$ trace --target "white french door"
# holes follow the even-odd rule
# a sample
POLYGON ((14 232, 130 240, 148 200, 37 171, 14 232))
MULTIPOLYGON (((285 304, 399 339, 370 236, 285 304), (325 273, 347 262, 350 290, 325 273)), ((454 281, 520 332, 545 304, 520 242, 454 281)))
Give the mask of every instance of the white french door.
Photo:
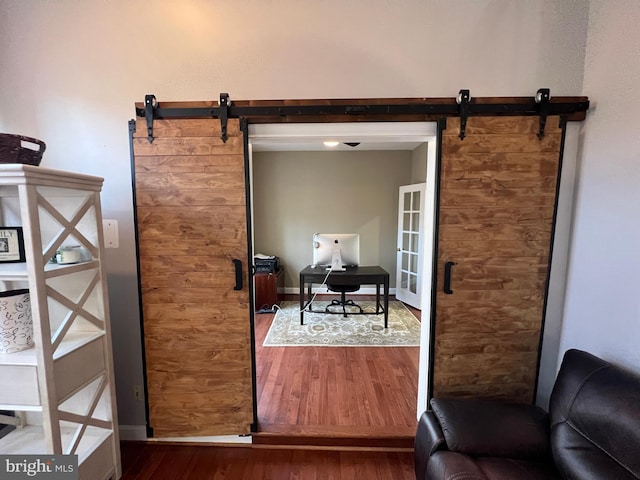
POLYGON ((399 187, 399 198, 396 281, 396 298, 418 309, 422 307, 421 295, 422 289, 422 238, 424 227, 423 208, 426 183, 399 187))

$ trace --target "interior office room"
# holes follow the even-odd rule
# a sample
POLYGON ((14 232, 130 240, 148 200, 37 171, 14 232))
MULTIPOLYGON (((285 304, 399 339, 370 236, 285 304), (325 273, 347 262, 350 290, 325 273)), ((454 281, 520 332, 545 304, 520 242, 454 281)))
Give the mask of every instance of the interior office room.
POLYGON ((285 292, 294 294, 299 286, 299 271, 313 263, 313 233, 356 233, 360 235, 360 265, 380 265, 390 273, 390 284, 395 286, 399 187, 426 181, 426 144, 401 144, 402 150, 347 150, 333 151, 319 143, 316 151, 253 151, 254 233, 256 253, 278 256, 281 264, 285 267, 285 292))
MULTIPOLYGON (((534 403, 546 409, 564 352, 572 348, 582 349, 635 372, 640 372, 640 305, 637 298, 640 285, 639 146, 635 108, 640 104, 638 63, 640 6, 635 0, 531 0, 450 0, 372 0, 305 2, 282 0, 276 2, 219 0, 78 2, 72 1, 0 0, 0 131, 42 139, 47 145, 40 167, 104 178, 101 194, 102 218, 117 224, 116 243, 101 253, 105 270, 111 328, 118 438, 124 442, 161 443, 148 434, 149 412, 139 267, 138 228, 129 120, 138 121, 137 146, 146 138, 146 125, 135 109, 152 93, 161 102, 219 102, 221 92, 228 92, 232 102, 327 99, 445 99, 454 106, 460 89, 468 89, 474 99, 533 98, 541 87, 550 89, 551 98, 589 98, 589 107, 583 120, 567 122, 558 212, 546 314, 540 341, 534 403)), ((405 150, 269 151, 255 147, 251 153, 252 252, 279 256, 285 268, 285 293, 296 295, 299 271, 312 262, 312 233, 324 230, 360 234, 362 263, 385 267, 395 286, 398 187, 424 181, 427 176, 423 144, 405 150)), ((251 445, 252 437, 235 431, 206 437, 207 444, 251 445)), ((405 478, 412 478, 412 450, 399 453, 405 478)), ((414 361, 428 369, 428 353, 421 349, 414 361)), ((174 417, 198 417, 185 408, 174 417)), ((422 405, 415 405, 411 419, 417 421, 422 405)), ((251 356, 250 342, 243 340, 247 359, 251 356)), ((155 171, 166 182, 174 175, 155 171)), ((159 149, 161 140, 143 146, 159 149)), ((241 141, 234 156, 243 156, 241 141)), ((248 310, 248 299, 236 302, 248 310)))
MULTIPOLYGON (((276 321, 271 312, 290 322, 298 323, 300 272, 310 266, 324 272, 325 266, 318 266, 315 234, 357 235, 359 245, 356 265, 380 267, 389 273, 390 299, 395 298, 397 280, 398 232, 403 214, 399 212, 399 204, 404 201, 400 187, 425 183, 427 167, 427 137, 416 135, 411 139, 391 134, 382 125, 374 128, 382 133, 370 136, 364 141, 324 145, 322 134, 315 134, 316 138, 301 138, 285 131, 282 141, 261 142, 258 127, 251 143, 253 223, 254 252, 276 257, 284 279, 278 282, 278 306, 272 307, 273 299, 262 300, 256 279, 256 345, 263 342, 265 324, 276 321), (293 300, 293 308, 283 309, 281 299, 293 300)), ((391 352, 367 348, 362 360, 391 365, 402 364, 410 387, 379 392, 375 395, 359 391, 357 398, 372 405, 395 404, 397 412, 386 421, 367 421, 354 417, 341 419, 338 424, 328 418, 313 420, 275 420, 272 410, 287 411, 298 407, 279 391, 295 390, 293 377, 281 380, 284 386, 273 388, 269 379, 271 375, 263 370, 275 363, 268 349, 257 349, 258 392, 270 391, 269 406, 258 401, 258 416, 262 431, 276 432, 313 429, 317 432, 330 431, 334 434, 365 434, 375 430, 388 434, 411 434, 417 393, 418 336, 414 346, 403 348, 396 358, 391 352)), ((321 281, 313 286, 310 310, 322 311, 328 298, 338 303, 339 295, 321 281)), ((367 308, 361 299, 374 299, 375 285, 362 284, 344 297, 357 305, 346 309, 352 312, 367 308)), ((312 346, 297 354, 297 363, 323 363, 312 346)), ((331 375, 321 367, 316 375, 302 374, 302 389, 316 390, 311 376, 331 375)), ((325 392, 320 389, 321 402, 349 402, 342 394, 325 392)), ((280 369, 293 375, 298 369, 286 366, 286 356, 279 360, 280 369)), ((348 371, 348 356, 337 361, 337 369, 348 371)), ((344 135, 339 125, 334 127, 334 139, 344 135)), ((319 131, 323 126, 307 126, 304 130, 319 131)), ((431 225, 434 220, 427 215, 422 221, 431 225)), ((330 311, 340 311, 340 306, 332 306, 330 311)), ((346 384, 347 390, 355 390, 352 384, 346 384)), ((320 324, 308 328, 319 329, 324 327, 320 324)), ((415 330, 419 336, 420 325, 416 325, 415 330)), ((384 309, 382 297, 378 304, 384 309)))

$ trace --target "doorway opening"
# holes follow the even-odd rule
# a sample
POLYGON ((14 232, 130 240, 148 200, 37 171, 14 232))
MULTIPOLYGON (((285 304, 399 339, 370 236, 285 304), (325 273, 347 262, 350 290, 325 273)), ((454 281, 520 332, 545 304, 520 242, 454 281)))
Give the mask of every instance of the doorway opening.
MULTIPOLYGON (((275 314, 256 314, 255 323, 258 431, 279 434, 339 435, 343 432, 372 436, 388 436, 404 432, 412 436, 418 415, 426 409, 429 349, 431 278, 433 259, 436 169, 436 122, 382 122, 376 123, 260 124, 249 126, 249 153, 253 253, 271 254, 280 252, 261 251, 264 218, 256 217, 255 192, 269 190, 269 195, 279 195, 284 199, 278 208, 287 209, 288 201, 318 206, 322 201, 321 195, 331 195, 339 185, 331 181, 331 175, 341 174, 333 170, 328 171, 327 178, 310 177, 304 158, 308 155, 316 162, 321 161, 320 154, 330 148, 339 152, 371 152, 371 158, 402 153, 421 156, 412 162, 406 184, 426 182, 425 194, 421 200, 425 227, 421 236, 421 308, 413 311, 421 320, 420 346, 378 350, 374 347, 263 347, 262 342, 275 314), (281 153, 296 157, 299 181, 305 185, 306 197, 286 182, 264 177, 257 163, 267 161, 266 157, 281 153), (410 390, 411 404, 398 392, 397 387, 410 390), (324 147, 323 142, 330 139, 338 143, 337 147, 324 147), (359 376, 358 388, 354 388, 354 376, 359 376), (398 428, 403 422, 409 425, 406 429, 398 428), (376 408, 381 401, 386 408, 376 408)), ((295 240, 295 231, 281 237, 280 243, 295 242, 296 246, 282 245, 281 261, 286 269, 284 299, 297 301, 298 286, 294 283, 299 270, 311 261, 311 238, 295 240)), ((391 236, 391 250, 384 253, 394 259, 387 269, 395 278, 397 238, 396 226, 392 231, 383 231, 377 218, 363 227, 368 233, 367 238, 380 243, 377 250, 390 250, 384 239, 391 236)), ((388 200, 398 214, 398 189, 388 200)), ((372 254, 360 262, 384 263, 372 254)), ((345 208, 357 208, 352 200, 345 208)), ((314 211, 311 207, 308 218, 313 218, 314 211)), ((392 279, 392 296, 396 282, 392 279)), ((360 182, 356 175, 351 181, 360 182)))

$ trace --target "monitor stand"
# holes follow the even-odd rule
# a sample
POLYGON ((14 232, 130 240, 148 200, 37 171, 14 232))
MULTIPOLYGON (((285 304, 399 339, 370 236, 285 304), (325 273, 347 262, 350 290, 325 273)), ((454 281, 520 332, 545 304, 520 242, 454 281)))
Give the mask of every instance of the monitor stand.
POLYGON ((342 263, 341 254, 341 253, 340 249, 335 249, 332 253, 332 259, 331 266, 326 270, 337 271, 346 271, 342 263))

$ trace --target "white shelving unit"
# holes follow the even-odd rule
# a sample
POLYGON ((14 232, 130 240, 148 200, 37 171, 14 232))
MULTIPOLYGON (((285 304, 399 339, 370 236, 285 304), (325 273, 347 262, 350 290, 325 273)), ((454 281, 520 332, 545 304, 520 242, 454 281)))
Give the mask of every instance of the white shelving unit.
POLYGON ((103 178, 19 164, 0 165, 0 225, 4 227, 23 227, 26 263, 0 263, 0 290, 29 288, 34 328, 35 347, 11 354, 0 354, 0 410, 18 411, 27 422, 0 440, 0 454, 78 454, 79 478, 85 480, 120 479, 121 471, 106 278, 102 260, 104 242, 103 238, 100 196, 103 178), (85 253, 84 262, 62 265, 49 263, 57 250, 65 246, 80 246, 85 253))

